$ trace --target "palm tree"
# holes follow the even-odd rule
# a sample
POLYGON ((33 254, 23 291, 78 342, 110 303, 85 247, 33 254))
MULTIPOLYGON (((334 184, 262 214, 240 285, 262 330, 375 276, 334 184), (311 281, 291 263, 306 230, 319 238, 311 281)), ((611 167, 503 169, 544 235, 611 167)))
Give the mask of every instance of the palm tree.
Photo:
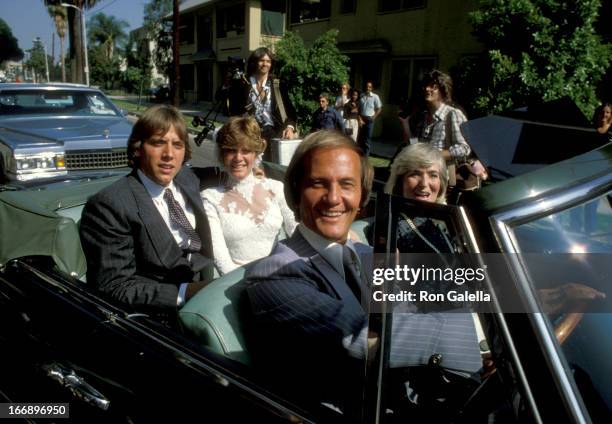
POLYGON ((127 36, 125 29, 129 27, 129 24, 124 20, 117 19, 113 16, 109 16, 102 13, 98 13, 91 18, 88 24, 88 31, 89 39, 92 44, 103 46, 106 58, 110 61, 113 57, 113 53, 117 45, 127 40, 127 36))
POLYGON ((62 6, 54 5, 48 5, 48 10, 49 14, 55 22, 56 30, 60 40, 60 63, 62 75, 62 82, 66 82, 66 78, 64 58, 64 42, 66 33, 67 23, 67 15, 66 8, 62 6))

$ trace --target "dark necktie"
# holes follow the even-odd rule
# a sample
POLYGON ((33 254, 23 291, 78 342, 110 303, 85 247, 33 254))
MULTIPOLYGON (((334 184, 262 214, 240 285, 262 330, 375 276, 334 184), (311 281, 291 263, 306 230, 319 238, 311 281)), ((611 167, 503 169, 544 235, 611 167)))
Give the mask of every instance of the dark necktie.
POLYGON ((165 189, 163 197, 168 206, 171 221, 180 227, 188 237, 190 242, 187 250, 191 252, 199 252, 202 246, 200 238, 189 222, 181 206, 175 199, 170 189, 165 189))
POLYGON ((343 265, 345 277, 345 281, 360 303, 362 299, 362 291, 366 288, 362 286, 362 281, 360 267, 358 262, 353 252, 347 247, 343 245, 343 265))

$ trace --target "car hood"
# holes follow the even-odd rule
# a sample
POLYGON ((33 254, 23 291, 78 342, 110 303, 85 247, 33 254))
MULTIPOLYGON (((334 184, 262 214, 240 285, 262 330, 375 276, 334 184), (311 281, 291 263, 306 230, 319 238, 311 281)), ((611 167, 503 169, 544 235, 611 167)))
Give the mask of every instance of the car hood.
POLYGON ((63 143, 68 150, 79 149, 91 149, 90 141, 107 140, 110 147, 125 147, 133 126, 123 117, 58 117, 51 118, 47 117, 35 118, 30 117, 20 118, 10 119, 0 119, 0 136, 5 143, 13 147, 40 147, 42 143, 63 143))

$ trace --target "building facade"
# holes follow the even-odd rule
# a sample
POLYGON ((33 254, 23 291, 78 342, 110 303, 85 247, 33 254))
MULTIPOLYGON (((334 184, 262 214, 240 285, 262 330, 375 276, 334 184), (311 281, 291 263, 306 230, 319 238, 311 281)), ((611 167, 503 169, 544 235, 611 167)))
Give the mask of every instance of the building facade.
POLYGON ((185 100, 189 102, 211 101, 217 88, 221 85, 228 66, 228 57, 247 59, 251 51, 262 45, 272 46, 287 30, 298 33, 307 45, 329 29, 339 29, 338 46, 350 59, 350 85, 362 89, 368 79, 373 82, 384 103, 383 121, 394 120, 398 104, 409 97, 420 95, 419 83, 424 73, 433 68, 447 71, 465 56, 477 54, 483 49, 471 34, 468 13, 477 7, 477 0, 186 0, 180 4, 181 84, 185 100))

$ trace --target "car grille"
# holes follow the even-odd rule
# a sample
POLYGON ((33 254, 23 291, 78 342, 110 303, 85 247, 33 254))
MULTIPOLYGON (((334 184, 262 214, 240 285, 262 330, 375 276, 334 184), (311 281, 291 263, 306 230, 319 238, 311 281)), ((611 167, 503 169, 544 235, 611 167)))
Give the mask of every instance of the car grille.
POLYGON ((76 152, 67 151, 65 157, 67 170, 90 169, 119 168, 127 166, 127 153, 126 149, 119 149, 121 150, 105 151, 82 151, 76 152))

